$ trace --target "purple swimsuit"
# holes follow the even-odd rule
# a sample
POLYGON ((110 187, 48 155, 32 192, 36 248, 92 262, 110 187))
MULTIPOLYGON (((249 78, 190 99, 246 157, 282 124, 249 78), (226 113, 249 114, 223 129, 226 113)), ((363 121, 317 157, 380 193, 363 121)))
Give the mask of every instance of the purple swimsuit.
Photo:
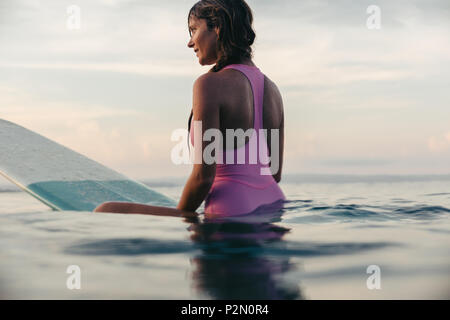
MULTIPOLYGON (((269 208, 273 210, 281 208, 285 196, 271 174, 263 175, 262 170, 268 171, 268 154, 266 136, 258 131, 263 128, 263 116, 264 74, 256 67, 239 64, 231 64, 223 69, 234 69, 243 73, 249 80, 252 88, 254 99, 254 132, 247 144, 234 150, 219 151, 218 157, 223 159, 223 164, 216 163, 216 175, 212 186, 205 200, 205 213, 214 216, 236 216, 255 212, 259 208, 269 208), (237 160, 240 154, 244 158, 242 153, 245 149, 245 164, 239 164, 237 160), (250 151, 257 157, 251 161, 250 151), (233 164, 230 163, 230 158, 234 160, 233 164)), ((192 145, 194 145, 194 132, 192 124, 190 136, 192 145)))

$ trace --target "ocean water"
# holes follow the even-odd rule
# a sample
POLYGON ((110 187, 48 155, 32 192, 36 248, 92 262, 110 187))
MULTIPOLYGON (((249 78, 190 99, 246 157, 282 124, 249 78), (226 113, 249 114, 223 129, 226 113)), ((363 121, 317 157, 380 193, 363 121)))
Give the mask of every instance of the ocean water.
MULTIPOLYGON (((286 176, 281 186, 288 200, 283 211, 225 220, 208 220, 201 216, 198 220, 140 215, 98 214, 87 212, 53 211, 6 181, 0 181, 0 298, 5 299, 446 299, 450 298, 450 176, 378 177, 346 176, 286 176), (73 264, 79 267, 80 289, 69 289, 67 283, 74 275, 66 272, 73 264)), ((178 200, 183 187, 183 181, 162 180, 145 182, 154 189, 178 200)))

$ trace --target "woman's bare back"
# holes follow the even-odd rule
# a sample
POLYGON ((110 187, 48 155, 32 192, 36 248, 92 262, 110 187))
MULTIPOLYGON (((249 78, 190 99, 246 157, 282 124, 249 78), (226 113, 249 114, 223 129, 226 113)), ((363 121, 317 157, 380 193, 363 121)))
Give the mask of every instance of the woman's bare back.
MULTIPOLYGON (((224 138, 226 137, 226 129, 242 129, 245 131, 254 127, 254 115, 253 94, 250 82, 244 74, 234 69, 226 69, 217 73, 217 77, 220 77, 219 83, 221 84, 220 96, 216 98, 220 99, 220 129, 224 138)), ((268 130, 273 129, 283 130, 283 104, 280 92, 274 82, 270 80, 267 76, 264 76, 263 120, 263 128, 268 130)), ((270 135, 268 135, 268 142, 270 147, 270 135)), ((226 141, 224 141, 224 149, 226 146, 226 141)), ((235 148, 241 147, 238 144, 235 148)))

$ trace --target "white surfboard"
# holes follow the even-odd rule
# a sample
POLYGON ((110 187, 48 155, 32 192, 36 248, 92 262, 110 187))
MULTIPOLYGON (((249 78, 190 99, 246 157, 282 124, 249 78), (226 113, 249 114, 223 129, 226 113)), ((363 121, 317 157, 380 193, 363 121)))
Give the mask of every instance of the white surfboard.
POLYGON ((107 201, 122 201, 140 203, 161 206, 176 207, 176 202, 166 196, 151 189, 139 182, 130 179, 88 158, 38 134, 13 123, 0 119, 0 174, 36 198, 55 210, 86 211, 91 211, 100 204, 107 201))

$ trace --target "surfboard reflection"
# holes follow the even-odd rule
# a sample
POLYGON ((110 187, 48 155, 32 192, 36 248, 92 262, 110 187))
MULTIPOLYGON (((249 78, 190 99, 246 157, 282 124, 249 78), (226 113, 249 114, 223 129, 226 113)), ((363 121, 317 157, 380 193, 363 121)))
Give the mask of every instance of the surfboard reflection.
POLYGON ((271 256, 267 249, 272 243, 282 241, 283 237, 290 229, 275 225, 271 222, 263 222, 217 219, 206 219, 201 223, 193 223, 189 229, 192 233, 191 238, 202 249, 200 254, 191 259, 192 270, 191 275, 193 286, 199 295, 207 296, 213 299, 280 299, 287 300, 303 298, 297 283, 289 282, 283 279, 282 275, 296 268, 295 264, 291 262, 289 257, 283 256, 271 256))

